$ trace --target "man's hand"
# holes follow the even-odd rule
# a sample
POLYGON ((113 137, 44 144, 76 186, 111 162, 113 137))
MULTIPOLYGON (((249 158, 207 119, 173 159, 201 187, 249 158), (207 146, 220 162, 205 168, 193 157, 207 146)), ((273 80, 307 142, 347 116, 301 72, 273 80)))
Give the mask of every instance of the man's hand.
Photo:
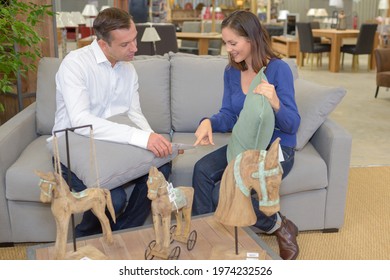
POLYGON ((194 146, 201 145, 207 145, 211 144, 214 145, 212 131, 211 121, 208 119, 204 119, 200 124, 197 129, 195 133, 195 135, 197 139, 194 144, 194 146))
POLYGON ((151 133, 148 140, 147 149, 154 153, 155 156, 160 158, 165 157, 172 154, 172 146, 171 142, 170 142, 161 135, 156 133, 151 133))

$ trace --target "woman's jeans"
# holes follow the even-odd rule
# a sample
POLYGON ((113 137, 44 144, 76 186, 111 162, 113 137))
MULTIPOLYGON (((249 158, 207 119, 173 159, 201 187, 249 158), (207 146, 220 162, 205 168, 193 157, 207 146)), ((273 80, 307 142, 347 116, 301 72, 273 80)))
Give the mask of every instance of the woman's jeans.
MULTIPOLYGON (((194 200, 193 205, 193 215, 197 215, 215 212, 219 198, 220 181, 228 163, 226 158, 227 146, 224 146, 203 157, 195 165, 193 175, 194 200)), ((252 196, 252 202, 257 218, 256 227, 266 232, 270 231, 274 226, 277 219, 277 215, 268 216, 259 210, 259 201, 252 196)), ((284 158, 284 160, 281 164, 283 169, 283 175, 282 179, 289 173, 292 168, 294 161, 294 149, 286 146, 281 146, 284 158)))
MULTIPOLYGON (((150 212, 151 202, 147 197, 148 188, 147 187, 148 174, 143 176, 126 184, 113 189, 110 192, 112 201, 116 216, 116 223, 113 222, 108 211, 105 212, 110 221, 111 229, 114 231, 143 225, 150 212), (131 194, 126 207, 126 202, 127 196, 124 188, 131 184, 135 184, 134 188, 131 194)), ((77 225, 75 229, 76 237, 88 236, 102 232, 100 223, 97 217, 93 214, 91 210, 84 212, 81 223, 77 225)), ((85 190, 86 186, 72 171, 71 176, 71 186, 73 191, 78 192, 85 190)), ((163 173, 164 177, 168 180, 171 170, 171 163, 167 163, 159 168, 159 171, 163 173)), ((62 174, 63 178, 68 182, 68 168, 61 163, 62 174)))

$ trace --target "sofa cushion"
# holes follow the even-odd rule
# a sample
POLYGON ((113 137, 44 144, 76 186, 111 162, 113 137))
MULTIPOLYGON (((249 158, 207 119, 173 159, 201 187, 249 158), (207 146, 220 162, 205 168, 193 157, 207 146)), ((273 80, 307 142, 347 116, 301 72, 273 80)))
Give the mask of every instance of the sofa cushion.
MULTIPOLYGON (((229 139, 231 135, 230 133, 214 133, 213 138, 215 145, 199 146, 193 149, 185 150, 183 155, 177 156, 172 162, 172 170, 171 179, 174 187, 181 186, 192 186, 192 179, 193 169, 196 162, 204 156, 223 146, 228 144, 229 139)), ((178 133, 174 132, 172 139, 173 142, 189 144, 193 144, 196 140, 194 134, 195 133, 178 133)))
POLYGON ((285 195, 320 189, 326 188, 328 185, 327 166, 325 162, 310 142, 303 148, 303 149, 295 153, 294 163, 293 167, 291 171, 282 181, 280 189, 280 195, 285 195))
POLYGON ((49 135, 52 133, 52 129, 54 125, 54 120, 56 108, 56 91, 55 76, 61 63, 62 59, 56 58, 45 57, 40 60, 38 67, 37 76, 36 109, 36 117, 37 133, 41 135, 49 135))
POLYGON ((172 127, 174 131, 183 132, 195 132, 200 120, 204 117, 208 117, 218 112, 222 104, 223 88, 223 78, 224 70, 228 63, 227 56, 200 56, 178 53, 180 54, 171 54, 171 96, 172 118, 172 127))
POLYGON ((311 138, 315 132, 340 102, 346 93, 346 89, 339 87, 333 87, 320 85, 303 79, 297 79, 295 82, 296 101, 301 118, 301 122, 297 134, 297 141, 296 150, 301 150, 311 138))
POLYGON ((164 56, 136 56, 132 62, 137 72, 139 80, 139 94, 142 111, 154 131, 158 133, 170 133, 171 129, 170 97, 170 63, 168 59, 168 55, 164 56))
MULTIPOLYGON (((153 130, 159 133, 169 133, 171 128, 170 113, 170 82, 169 74, 170 64, 168 60, 168 56, 137 56, 132 63, 136 69, 139 79, 139 90, 141 107, 145 115, 153 130)), ((54 119, 56 107, 56 92, 55 77, 62 60, 58 58, 50 58, 46 57, 41 59, 38 68, 37 93, 36 97, 37 107, 36 115, 37 125, 37 133, 43 135, 51 134, 54 123, 54 119)))
POLYGON ((252 81, 249 88, 245 99, 244 104, 237 121, 233 128, 231 138, 230 138, 227 150, 227 162, 229 163, 241 153, 249 149, 265 150, 270 142, 274 131, 275 123, 275 115, 270 103, 265 96, 253 92, 256 87, 264 80, 267 81, 267 78, 264 73, 264 66, 252 81))
MULTIPOLYGON (((153 153, 145 149, 131 145, 114 143, 107 141, 95 140, 92 143, 89 137, 81 136, 72 132, 68 132, 69 151, 72 171, 88 187, 94 187, 98 186, 98 181, 103 188, 111 189, 122 185, 148 173, 151 166, 159 167, 170 161, 177 155, 178 151, 177 146, 173 146, 173 154, 165 158, 161 158, 155 157, 153 153), (97 163, 98 175, 96 172, 95 161, 97 163)), ((67 167, 67 159, 66 140, 64 136, 60 136, 58 139, 59 160, 67 167)), ((138 127, 128 118, 127 114, 118 114, 107 119, 113 122, 128 125, 134 127, 138 127)), ((56 142, 48 145, 51 151, 56 142)), ((170 138, 169 134, 163 135, 168 139, 170 138)))
POLYGON ((291 70, 293 75, 293 79, 296 80, 298 78, 299 78, 298 68, 296 62, 296 60, 291 58, 283 58, 283 62, 284 60, 289 66, 291 70))
POLYGON ((10 200, 31 201, 35 201, 39 202, 40 189, 38 185, 39 181, 39 177, 34 174, 34 170, 40 170, 46 172, 53 170, 51 155, 46 146, 46 140, 49 136, 40 136, 30 143, 15 162, 6 172, 6 197, 10 200))
MULTIPOLYGON (((99 180, 100 186, 104 188, 111 189, 120 186, 144 175, 148 173, 151 166, 159 167, 168 162, 177 156, 178 150, 176 146, 173 146, 173 154, 164 158, 155 157, 153 153, 145 149, 131 145, 115 143, 107 141, 94 140, 96 155, 91 148, 91 142, 89 137, 82 136, 69 131, 68 135, 70 162, 72 171, 87 187, 97 187, 97 180, 99 180), (97 163, 98 172, 98 176, 96 175, 95 162, 97 163)), ((65 136, 58 137, 58 145, 60 161, 66 166, 68 166, 67 162, 66 141, 65 136)), ((165 135, 168 140, 170 135, 165 135)))

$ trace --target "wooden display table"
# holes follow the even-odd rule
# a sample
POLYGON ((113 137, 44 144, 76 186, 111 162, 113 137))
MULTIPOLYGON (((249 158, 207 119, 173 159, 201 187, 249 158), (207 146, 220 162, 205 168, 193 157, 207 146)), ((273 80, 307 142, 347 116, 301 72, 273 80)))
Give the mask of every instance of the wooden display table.
MULTIPOLYGON (((190 260, 229 259, 246 259, 247 253, 257 253, 260 259, 280 259, 280 257, 274 252, 249 228, 238 228, 238 247, 239 255, 235 255, 234 228, 230 227, 224 226, 216 221, 212 215, 193 217, 191 230, 196 230, 197 234, 196 244, 192 250, 188 252, 186 244, 179 243, 175 241, 170 246, 181 246, 181 252, 178 260, 190 260)), ((143 227, 135 228, 114 232, 114 243, 112 246, 105 244, 101 235, 93 236, 81 239, 77 241, 77 249, 89 245, 93 246, 105 254, 109 259, 116 260, 145 260, 145 251, 151 241, 155 239, 154 232, 151 224, 143 227)), ((42 260, 53 259, 54 244, 42 244, 28 247, 27 252, 28 259, 38 259, 42 260)), ((68 242, 67 251, 72 251, 73 244, 68 242)))
POLYGON ((176 35, 177 39, 191 40, 198 41, 199 55, 206 55, 208 54, 209 40, 218 39, 218 40, 222 40, 222 36, 220 33, 216 33, 186 32, 177 32, 176 35))
POLYGON ((272 37, 271 38, 272 44, 272 48, 277 52, 281 54, 286 57, 296 57, 298 53, 298 43, 296 38, 289 37, 283 36, 274 36, 272 37))

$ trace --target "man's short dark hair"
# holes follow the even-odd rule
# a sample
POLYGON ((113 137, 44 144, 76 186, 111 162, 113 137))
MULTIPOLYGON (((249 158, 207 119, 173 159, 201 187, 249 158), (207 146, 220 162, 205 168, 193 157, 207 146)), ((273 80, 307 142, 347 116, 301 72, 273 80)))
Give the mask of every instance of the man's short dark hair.
POLYGON ((111 35, 111 30, 124 29, 129 29, 132 18, 130 14, 125 11, 121 9, 115 8, 107 8, 100 12, 94 21, 93 26, 96 35, 98 40, 102 39, 110 45, 112 40, 111 35))

